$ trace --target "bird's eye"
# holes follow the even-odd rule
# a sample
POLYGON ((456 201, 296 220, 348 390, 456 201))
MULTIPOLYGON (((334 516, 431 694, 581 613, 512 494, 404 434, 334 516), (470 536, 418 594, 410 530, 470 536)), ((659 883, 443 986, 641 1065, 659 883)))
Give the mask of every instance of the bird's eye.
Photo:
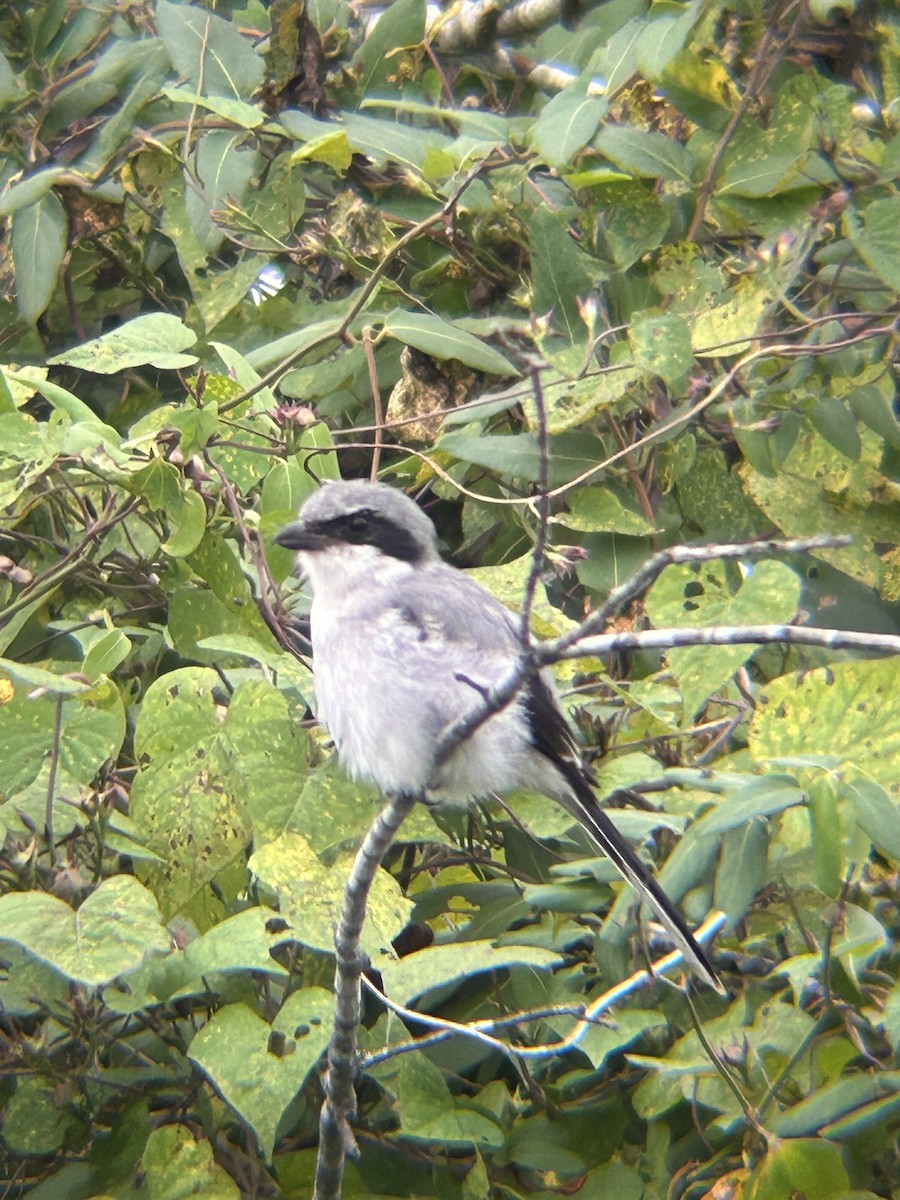
POLYGON ((368 530, 370 526, 369 518, 364 514, 358 513, 350 516, 347 520, 346 525, 349 532, 357 536, 365 534, 368 530))

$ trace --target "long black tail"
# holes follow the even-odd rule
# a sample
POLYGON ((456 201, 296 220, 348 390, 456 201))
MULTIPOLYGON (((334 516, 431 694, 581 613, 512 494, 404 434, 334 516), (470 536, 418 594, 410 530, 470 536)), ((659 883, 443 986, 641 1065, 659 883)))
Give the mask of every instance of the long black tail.
POLYGON ((666 928, 675 944, 700 977, 722 994, 725 990, 715 971, 681 915, 630 845, 622 836, 605 812, 601 809, 591 788, 575 761, 557 760, 556 764, 572 790, 572 797, 560 798, 560 802, 586 830, 602 852, 611 860, 622 875, 635 889, 641 899, 650 905, 666 928))

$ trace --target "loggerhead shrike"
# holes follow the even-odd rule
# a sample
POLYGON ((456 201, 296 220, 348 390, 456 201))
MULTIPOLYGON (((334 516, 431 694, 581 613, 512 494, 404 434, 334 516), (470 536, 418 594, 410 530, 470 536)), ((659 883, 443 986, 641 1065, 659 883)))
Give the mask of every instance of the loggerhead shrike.
POLYGON ((303 504, 298 519, 275 536, 276 543, 295 552, 312 588, 311 627, 318 717, 327 725, 342 763, 352 776, 374 782, 383 792, 428 793, 433 797, 466 800, 489 793, 522 789, 553 798, 582 825, 599 848, 657 913, 677 946, 704 981, 721 991, 721 984, 681 915, 597 802, 548 670, 525 680, 517 697, 460 744, 435 777, 435 748, 443 732, 481 702, 484 694, 503 680, 520 656, 520 635, 512 614, 469 576, 439 559, 435 527, 417 504, 401 491, 378 482, 327 482, 303 504))

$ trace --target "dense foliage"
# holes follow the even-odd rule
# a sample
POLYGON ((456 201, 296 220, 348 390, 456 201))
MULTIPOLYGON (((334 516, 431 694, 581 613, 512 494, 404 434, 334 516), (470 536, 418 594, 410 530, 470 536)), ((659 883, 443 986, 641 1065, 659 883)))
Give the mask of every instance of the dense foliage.
MULTIPOLYGON (((889 0, 470 3, 437 15, 420 0, 396 0, 378 18, 345 0, 200 4, 27 1, 0 11, 0 279, 0 606, 0 1007, 3 1194, 42 1197, 308 1196, 315 1161, 322 1053, 331 1027, 332 932, 349 863, 378 802, 333 767, 323 732, 305 720, 312 697, 299 586, 273 536, 322 477, 371 472, 421 495, 454 559, 515 607, 530 567, 543 400, 553 505, 536 633, 561 633, 661 545, 849 532, 850 547, 796 559, 669 568, 619 627, 791 622, 891 633, 900 597, 894 325, 900 281, 900 16, 889 0)), ((695 923, 717 908, 728 918, 716 955, 730 994, 685 993, 661 981, 636 990, 572 1048, 521 1059, 460 1035, 402 1054, 384 1053, 428 1031, 367 1000, 356 1132, 361 1153, 345 1178, 345 1196, 502 1197, 889 1197, 899 1177, 900 991, 897 982, 900 712, 896 662, 874 654, 744 646, 578 661, 560 672, 561 689, 604 794, 637 788, 615 816, 695 923)), ((659 950, 616 876, 547 800, 518 796, 512 806, 415 813, 376 884, 365 935, 376 978, 394 1001, 462 1023, 542 1010, 513 1029, 513 1045, 552 1045, 575 1024, 562 1010, 598 996, 659 950)))

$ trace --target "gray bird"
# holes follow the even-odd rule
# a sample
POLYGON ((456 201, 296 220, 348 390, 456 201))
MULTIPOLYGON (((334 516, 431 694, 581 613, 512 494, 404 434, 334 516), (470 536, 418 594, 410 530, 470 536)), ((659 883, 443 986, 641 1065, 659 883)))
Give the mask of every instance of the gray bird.
POLYGON ((298 519, 276 535, 275 543, 294 551, 312 589, 311 625, 317 714, 330 731, 343 766, 353 777, 372 781, 384 792, 422 793, 459 800, 522 789, 554 799, 582 825, 599 848, 658 915, 678 947, 704 981, 721 991, 721 983, 681 915, 598 803, 547 670, 525 681, 516 699, 483 723, 435 772, 435 749, 444 730, 481 703, 486 692, 505 678, 521 653, 520 634, 512 614, 468 575, 440 560, 434 524, 405 493, 383 484, 353 481, 326 483, 303 504, 298 519))

